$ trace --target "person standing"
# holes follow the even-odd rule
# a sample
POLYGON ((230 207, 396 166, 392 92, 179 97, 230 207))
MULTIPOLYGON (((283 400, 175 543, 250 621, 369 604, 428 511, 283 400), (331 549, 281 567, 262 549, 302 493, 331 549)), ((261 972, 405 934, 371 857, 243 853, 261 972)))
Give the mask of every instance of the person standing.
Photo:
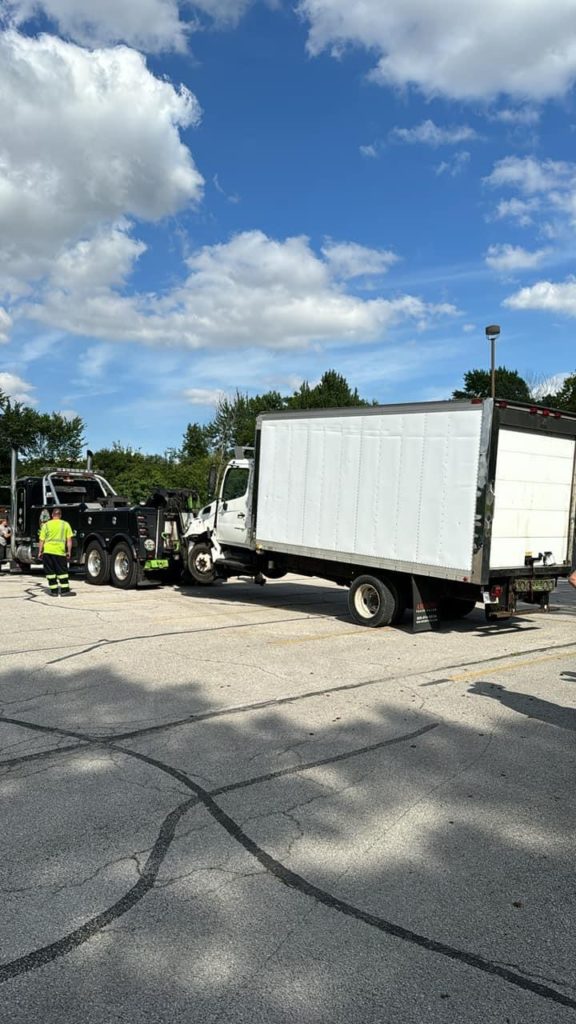
POLYGON ((5 560, 7 555, 7 551, 10 546, 11 534, 11 530, 7 518, 1 516, 0 521, 0 562, 5 560))
POLYGON ((71 557, 73 533, 71 526, 62 517, 62 509, 54 506, 51 513, 51 519, 43 523, 40 530, 39 557, 43 562, 45 577, 48 583, 50 596, 56 596, 74 596, 69 584, 68 563, 71 557))

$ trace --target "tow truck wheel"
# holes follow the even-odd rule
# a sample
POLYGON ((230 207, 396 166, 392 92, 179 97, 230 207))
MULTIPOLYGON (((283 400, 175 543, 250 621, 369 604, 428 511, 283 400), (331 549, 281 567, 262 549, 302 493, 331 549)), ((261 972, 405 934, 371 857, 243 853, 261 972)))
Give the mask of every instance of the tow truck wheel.
POLYGON ((348 597, 349 612, 352 618, 357 624, 372 627, 377 627, 392 624, 396 619, 400 610, 400 602, 396 589, 390 581, 385 582, 377 577, 365 575, 356 578, 351 585, 348 597))
POLYGON ((86 568, 86 580, 89 584, 96 585, 103 585, 108 583, 110 579, 110 554, 96 541, 92 541, 87 545, 85 562, 86 568))
POLYGON ((114 548, 112 553, 110 571, 110 581, 113 586, 122 589, 132 589, 137 585, 141 577, 141 569, 128 543, 121 541, 114 548))
POLYGON ((206 543, 198 543, 189 549, 188 556, 188 569, 194 581, 202 585, 210 585, 215 581, 216 577, 212 554, 212 549, 210 545, 206 543))

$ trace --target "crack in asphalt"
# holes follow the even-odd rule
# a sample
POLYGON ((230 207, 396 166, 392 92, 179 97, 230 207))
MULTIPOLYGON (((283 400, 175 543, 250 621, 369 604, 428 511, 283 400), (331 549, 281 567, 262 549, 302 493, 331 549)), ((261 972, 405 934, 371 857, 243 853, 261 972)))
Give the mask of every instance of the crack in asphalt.
MULTIPOLYGON (((193 807, 201 803, 216 822, 270 874, 284 885, 326 907, 393 937, 505 981, 516 987, 576 1010, 576 1000, 555 988, 536 980, 536 976, 520 972, 500 963, 420 934, 345 901, 314 884, 290 869, 259 846, 216 802, 213 794, 196 783, 184 772, 152 757, 111 743, 106 746, 159 770, 176 779, 195 795, 181 803, 167 815, 137 883, 113 905, 61 939, 0 966, 0 984, 49 963, 75 949, 133 907, 153 887, 161 865, 173 840, 178 822, 193 807)), ((13 721, 23 727, 48 731, 48 727, 13 721)), ((304 766, 297 766, 293 771, 302 771, 304 766)))
MULTIPOLYGON (((98 743, 112 740, 117 742, 166 731, 186 725, 221 717, 287 705, 321 696, 353 691, 367 687, 401 680, 405 682, 409 680, 437 672, 442 673, 471 666, 478 667, 518 658, 525 658, 535 654, 549 653, 550 647, 538 647, 472 661, 454 663, 436 668, 432 670, 420 669, 408 674, 399 674, 303 692, 298 694, 238 705, 227 706, 202 712, 194 712, 182 718, 163 723, 132 729, 119 733, 90 735, 44 726, 34 726, 39 730, 80 738, 85 742, 98 743)), ((562 651, 576 647, 576 641, 564 644, 555 645, 554 650, 562 651)), ((14 719, 0 715, 0 722, 21 724, 20 720, 14 719)), ((104 642, 113 644, 133 640, 142 639, 142 637, 130 637, 123 640, 104 642)), ((156 638, 164 636, 183 635, 179 633, 168 633, 164 634, 153 634, 156 638)), ((218 629, 243 628, 244 627, 217 627, 218 629)), ((443 678, 432 682, 445 682, 443 678)), ((433 685, 424 682, 422 686, 433 685)), ((423 700, 419 706, 425 706, 423 700)))
POLYGON ((199 801, 196 797, 191 797, 180 804, 166 816, 139 879, 132 888, 110 907, 90 919, 78 928, 54 942, 0 966, 0 984, 45 965, 72 951, 95 935, 117 918, 123 915, 140 901, 153 886, 163 861, 170 846, 178 823, 184 814, 199 801))
POLYGON ((213 797, 289 775, 312 769, 337 763, 379 749, 407 741, 425 734, 437 728, 440 723, 432 723, 406 734, 384 740, 333 756, 304 763, 258 776, 253 777, 249 779, 228 784, 209 791, 213 797))

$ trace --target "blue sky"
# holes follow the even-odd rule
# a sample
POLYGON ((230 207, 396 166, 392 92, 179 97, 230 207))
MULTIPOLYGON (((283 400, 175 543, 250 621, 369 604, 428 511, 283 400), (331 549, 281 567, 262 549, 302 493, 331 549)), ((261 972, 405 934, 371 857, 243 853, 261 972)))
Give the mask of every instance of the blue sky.
POLYGON ((421 0, 303 0, 299 3, 198 0, 0 0, 0 388, 37 408, 81 414, 91 448, 119 442, 156 453, 179 444, 187 423, 211 419, 219 395, 276 389, 289 394, 304 378, 314 383, 327 368, 337 369, 367 398, 387 402, 448 398, 468 368, 489 365, 485 325, 501 324, 497 360, 527 376, 534 385, 576 370, 573 341, 576 313, 574 266, 576 207, 576 5, 570 0, 485 0, 481 5, 421 0))

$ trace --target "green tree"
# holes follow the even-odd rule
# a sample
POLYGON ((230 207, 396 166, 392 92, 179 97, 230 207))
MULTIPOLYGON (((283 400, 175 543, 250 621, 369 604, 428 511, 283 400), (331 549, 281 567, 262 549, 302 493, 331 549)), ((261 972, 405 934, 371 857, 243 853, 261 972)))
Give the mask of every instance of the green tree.
POLYGON ((105 477, 118 493, 134 502, 145 501, 156 488, 173 486, 172 462, 161 455, 147 455, 133 448, 115 442, 110 449, 100 449, 94 453, 94 469, 105 477))
POLYGON ((208 496, 207 491, 210 457, 206 456, 193 461, 182 458, 179 451, 171 451, 164 455, 148 454, 116 442, 109 448, 100 449, 94 453, 94 468, 109 481, 118 494, 134 503, 145 502, 156 489, 183 489, 197 491, 201 502, 205 501, 208 496))
POLYGON ((263 412, 283 409, 286 405, 285 399, 276 390, 252 397, 237 390, 233 400, 223 396, 219 401, 214 419, 206 426, 206 435, 210 450, 219 455, 220 459, 227 458, 233 451, 235 445, 249 445, 253 443, 257 416, 263 412))
POLYGON ((34 473, 44 465, 67 465, 74 464, 80 459, 84 440, 84 424, 80 417, 67 419, 58 413, 41 413, 22 403, 13 401, 0 391, 0 474, 4 480, 9 480, 11 452, 12 447, 17 447, 19 454, 19 469, 34 473))
POLYGON ((304 381, 298 390, 294 392, 288 402, 289 408, 304 409, 339 408, 368 406, 370 403, 360 397, 356 388, 352 390, 344 376, 333 370, 328 370, 323 374, 319 383, 311 388, 308 382, 304 381))
POLYGON ((205 458, 208 454, 208 440, 206 427, 194 422, 187 425, 180 451, 182 459, 189 461, 205 458))
POLYGON ((28 448, 28 459, 48 465, 76 463, 82 458, 82 451, 85 443, 84 438, 84 421, 79 417, 68 419, 57 413, 38 414, 36 437, 28 448))
POLYGON ((561 387, 556 393, 544 395, 538 400, 539 404, 553 408, 576 413, 576 371, 567 377, 561 387))
MULTIPOLYGON (((496 397, 515 401, 528 402, 532 401, 529 387, 525 380, 515 370, 508 370, 505 366, 496 367, 495 375, 496 397)), ((483 398, 491 396, 491 375, 489 371, 481 369, 474 369, 464 373, 464 388, 455 390, 452 397, 456 399, 483 398)))
POLYGON ((190 451, 187 441, 189 429, 194 442, 199 436, 199 431, 203 431, 210 452, 216 456, 219 464, 228 458, 233 451, 235 445, 244 446, 252 444, 255 436, 256 420, 261 413, 289 409, 314 409, 355 406, 360 407, 372 404, 360 398, 357 389, 351 389, 345 377, 333 370, 328 370, 323 374, 319 383, 312 388, 306 380, 290 397, 285 397, 275 390, 251 397, 237 390, 233 398, 223 396, 219 401, 214 418, 205 428, 199 428, 197 424, 189 424, 182 448, 182 453, 190 451))

